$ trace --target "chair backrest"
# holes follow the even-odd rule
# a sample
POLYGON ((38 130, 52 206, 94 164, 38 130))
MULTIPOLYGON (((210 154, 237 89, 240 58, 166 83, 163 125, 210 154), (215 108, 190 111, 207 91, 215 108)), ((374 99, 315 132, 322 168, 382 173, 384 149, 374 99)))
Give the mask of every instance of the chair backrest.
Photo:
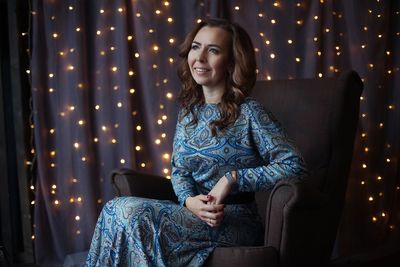
MULTIPOLYGON (((355 71, 344 72, 339 78, 296 79, 290 80, 258 81, 251 95, 269 109, 282 124, 289 136, 297 145, 305 159, 308 167, 312 174, 309 179, 312 184, 323 192, 333 196, 336 200, 340 199, 339 205, 343 202, 351 160, 354 140, 358 118, 359 106, 359 100, 363 87, 362 81, 355 71)), ((265 207, 265 203, 259 203, 260 214, 264 215, 265 207)))

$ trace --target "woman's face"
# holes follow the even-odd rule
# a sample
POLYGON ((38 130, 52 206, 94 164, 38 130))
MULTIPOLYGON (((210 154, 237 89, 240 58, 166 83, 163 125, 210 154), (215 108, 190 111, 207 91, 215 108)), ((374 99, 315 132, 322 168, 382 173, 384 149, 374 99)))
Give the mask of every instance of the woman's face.
POLYGON ((231 38, 229 33, 222 28, 205 26, 199 30, 194 39, 188 55, 188 63, 192 76, 197 84, 209 89, 220 89, 224 90, 225 86, 225 82, 229 60, 231 38))

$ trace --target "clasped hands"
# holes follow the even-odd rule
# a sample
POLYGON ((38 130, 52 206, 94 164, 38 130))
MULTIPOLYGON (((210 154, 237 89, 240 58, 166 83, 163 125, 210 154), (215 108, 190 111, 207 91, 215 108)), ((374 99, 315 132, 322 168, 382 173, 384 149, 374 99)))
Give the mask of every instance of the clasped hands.
MULTIPOLYGON (((193 197, 188 197, 185 202, 186 207, 199 218, 205 222, 212 227, 216 227, 220 225, 223 219, 225 206, 223 202, 226 197, 230 192, 232 188, 232 184, 227 177, 223 176, 219 180, 209 193, 210 194, 206 195, 201 194, 193 197)), ((236 182, 236 172, 232 171, 232 175, 236 182)))

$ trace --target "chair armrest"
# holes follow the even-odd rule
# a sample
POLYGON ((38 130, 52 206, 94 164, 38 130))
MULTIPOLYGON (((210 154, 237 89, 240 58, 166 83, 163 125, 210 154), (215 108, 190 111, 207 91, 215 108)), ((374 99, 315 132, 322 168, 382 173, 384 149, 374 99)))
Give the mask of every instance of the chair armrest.
POLYGON ((135 171, 131 169, 123 168, 112 171, 111 176, 111 182, 116 192, 116 196, 132 196, 155 199, 167 200, 171 200, 177 202, 176 196, 173 190, 172 184, 170 180, 160 176, 143 173, 135 171))
MULTIPOLYGON (((280 181, 276 184, 271 192, 267 208, 265 234, 265 246, 271 246, 279 251, 281 266, 325 266, 329 260, 330 255, 326 255, 326 251, 331 251, 329 249, 332 229, 329 225, 329 205, 327 197, 305 180, 295 179, 285 179, 280 181), (310 244, 302 250, 298 249, 304 246, 304 243, 310 244)), ((332 234, 336 236, 336 231, 332 234)))

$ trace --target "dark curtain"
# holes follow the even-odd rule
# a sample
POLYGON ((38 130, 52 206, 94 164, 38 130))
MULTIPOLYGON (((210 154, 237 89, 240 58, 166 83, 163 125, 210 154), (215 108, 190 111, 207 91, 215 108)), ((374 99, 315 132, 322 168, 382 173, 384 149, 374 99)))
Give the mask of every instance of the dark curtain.
POLYGON ((103 204, 114 196, 109 177, 112 168, 125 167, 168 176, 170 171, 170 156, 177 111, 176 97, 180 88, 176 73, 179 45, 197 20, 210 16, 226 17, 242 25, 251 35, 256 51, 258 66, 258 79, 287 79, 337 76, 344 70, 355 69, 363 79, 366 87, 361 102, 360 122, 345 209, 337 241, 334 257, 345 256, 392 244, 399 240, 400 215, 399 130, 399 86, 400 10, 398 1, 332 1, 243 1, 188 1, 121 0, 75 1, 32 0, 32 44, 31 75, 37 168, 35 187, 34 239, 37 262, 42 265, 60 265, 66 254, 87 250, 90 242, 97 217, 103 204))

